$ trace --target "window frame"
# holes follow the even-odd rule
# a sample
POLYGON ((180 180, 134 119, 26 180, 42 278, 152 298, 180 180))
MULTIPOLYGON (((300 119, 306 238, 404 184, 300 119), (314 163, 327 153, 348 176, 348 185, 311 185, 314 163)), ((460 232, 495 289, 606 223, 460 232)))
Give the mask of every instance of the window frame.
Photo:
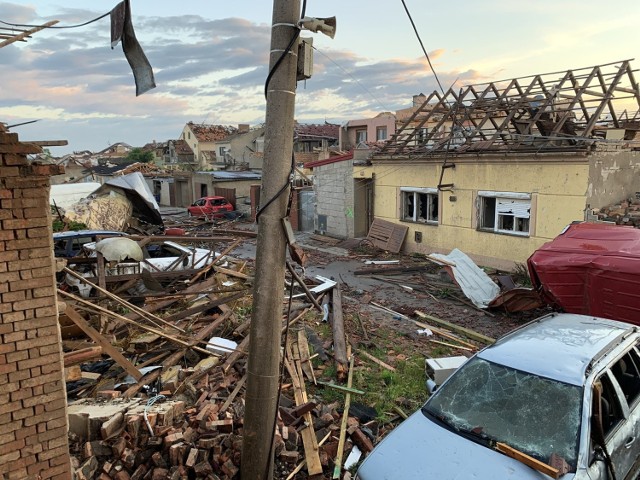
POLYGON ((532 195, 528 193, 516 192, 482 191, 477 192, 477 228, 479 231, 523 237, 531 237, 531 224, 532 195), (500 211, 509 201, 513 202, 514 206, 520 205, 515 213, 500 211), (518 223, 526 223, 526 230, 522 230, 516 229, 518 223), (505 222, 511 222, 511 228, 504 228, 505 222), (526 207, 526 214, 521 213, 526 207), (488 222, 488 219, 492 219, 492 222, 488 222))
POLYGON ((426 187, 422 188, 410 187, 400 187, 400 220, 408 222, 430 225, 440 225, 440 196, 437 188, 426 187), (426 209, 427 217, 423 220, 419 217, 420 205, 420 195, 426 195, 427 204, 426 209), (407 194, 413 194, 413 214, 409 216, 405 214, 407 203, 405 199, 407 194), (436 201, 435 209, 436 215, 434 219, 432 214, 434 210, 433 203, 434 198, 436 201))
POLYGON ((376 141, 383 141, 387 140, 388 136, 388 131, 387 126, 380 126, 376 127, 376 141), (381 134, 383 131, 384 135, 381 139, 381 134))
POLYGON ((368 136, 367 129, 365 128, 359 128, 361 129, 356 129, 355 134, 355 138, 357 146, 361 143, 366 143, 368 140, 368 136), (359 139, 359 138, 362 134, 364 135, 364 139, 359 139))

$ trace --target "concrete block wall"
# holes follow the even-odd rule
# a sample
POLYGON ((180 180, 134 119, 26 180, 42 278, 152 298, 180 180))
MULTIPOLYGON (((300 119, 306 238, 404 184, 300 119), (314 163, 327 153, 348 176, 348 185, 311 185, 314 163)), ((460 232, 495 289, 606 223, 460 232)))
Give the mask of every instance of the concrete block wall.
POLYGON ((0 480, 71 479, 71 472, 67 431, 66 397, 60 331, 58 326, 55 281, 53 267, 51 218, 49 207, 50 176, 65 172, 61 167, 49 165, 30 165, 25 155, 40 152, 40 147, 19 142, 16 134, 7 133, 0 125, 0 480))
POLYGON ((314 168, 314 188, 316 192, 316 220, 318 215, 327 215, 327 227, 326 234, 341 238, 352 238, 354 233, 354 218, 353 214, 354 202, 352 161, 343 161, 329 164, 314 168))

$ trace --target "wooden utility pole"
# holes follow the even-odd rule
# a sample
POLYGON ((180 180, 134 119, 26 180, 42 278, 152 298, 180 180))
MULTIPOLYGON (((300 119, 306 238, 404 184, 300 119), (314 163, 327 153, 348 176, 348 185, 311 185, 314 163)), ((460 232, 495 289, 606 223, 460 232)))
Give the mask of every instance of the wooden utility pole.
MULTIPOLYGON (((286 214, 289 190, 280 191, 289 181, 292 155, 298 45, 296 40, 274 73, 267 88, 265 143, 260 215, 257 241, 256 264, 247 377, 246 406, 244 421, 241 477, 246 480, 271 479, 273 474, 273 451, 272 446, 275 424, 279 375, 282 315, 285 276, 286 242, 282 221, 286 214)), ((300 0, 274 0, 270 54, 270 72, 297 32, 297 23, 300 19, 300 0)))
POLYGON ((19 34, 12 36, 6 40, 0 42, 0 48, 4 47, 17 41, 23 40, 28 37, 32 34, 52 26, 60 22, 58 20, 54 20, 46 23, 42 25, 23 32, 19 34))

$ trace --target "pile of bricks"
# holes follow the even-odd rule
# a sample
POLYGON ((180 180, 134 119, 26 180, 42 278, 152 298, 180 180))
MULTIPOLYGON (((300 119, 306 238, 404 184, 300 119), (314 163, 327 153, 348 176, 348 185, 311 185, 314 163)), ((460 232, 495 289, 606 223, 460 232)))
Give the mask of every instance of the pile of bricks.
POLYGON ((619 225, 632 226, 636 228, 640 228, 640 198, 629 198, 617 204, 612 205, 599 209, 594 210, 593 212, 600 221, 613 222, 619 225))
POLYGON ((71 474, 68 450, 66 408, 63 371, 56 303, 55 284, 51 263, 51 221, 49 207, 49 176, 60 173, 61 167, 30 164, 25 155, 41 152, 39 146, 19 142, 17 134, 7 133, 0 123, 0 305, 0 479, 69 479, 71 474))
MULTIPOLYGON (((209 479, 228 479, 239 478, 244 414, 244 362, 240 362, 226 374, 222 365, 213 368, 195 384, 189 386, 184 394, 174 395, 169 391, 161 392, 165 397, 148 407, 145 400, 126 404, 126 411, 111 416, 103 421, 99 428, 88 429, 87 438, 81 439, 75 434, 72 447, 76 478, 80 480, 98 479, 103 480, 153 480, 198 478, 209 479)), ((328 475, 333 471, 338 445, 341 415, 338 411, 339 404, 323 405, 313 400, 297 406, 285 387, 281 398, 274 436, 276 467, 275 478, 287 479, 298 466, 293 478, 307 478, 307 473, 300 466, 305 458, 305 446, 302 438, 304 429, 311 429, 319 445, 317 451, 322 471, 328 475)), ((373 449, 369 428, 361 428, 360 420, 354 416, 349 418, 345 452, 349 452, 355 443, 363 453, 373 449)), ((118 403, 118 394, 112 390, 100 394, 106 407, 118 403)))

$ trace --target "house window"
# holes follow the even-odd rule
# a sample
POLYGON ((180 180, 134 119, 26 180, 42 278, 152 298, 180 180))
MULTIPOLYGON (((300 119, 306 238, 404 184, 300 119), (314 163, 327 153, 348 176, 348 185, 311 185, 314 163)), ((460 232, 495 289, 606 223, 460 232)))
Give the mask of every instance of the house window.
POLYGON ((501 233, 524 236, 529 236, 530 232, 530 222, 531 198, 529 194, 502 192, 478 192, 479 206, 479 212, 478 225, 480 230, 492 231, 497 233, 501 233))
POLYGON ((365 129, 359 129, 361 130, 356 130, 356 144, 361 144, 359 143, 367 142, 367 130, 365 129))
POLYGON ((191 135, 189 131, 188 134, 188 139, 191 139, 191 135))
POLYGON ((224 158, 226 150, 226 147, 219 147, 219 156, 222 158, 224 158))
POLYGON ((388 127, 385 126, 381 127, 377 127, 376 132, 376 140, 378 141, 382 141, 387 139, 387 128, 388 127))
POLYGON ((401 220, 434 224, 438 224, 439 219, 438 214, 439 210, 438 191, 434 188, 401 188, 402 205, 401 220))

